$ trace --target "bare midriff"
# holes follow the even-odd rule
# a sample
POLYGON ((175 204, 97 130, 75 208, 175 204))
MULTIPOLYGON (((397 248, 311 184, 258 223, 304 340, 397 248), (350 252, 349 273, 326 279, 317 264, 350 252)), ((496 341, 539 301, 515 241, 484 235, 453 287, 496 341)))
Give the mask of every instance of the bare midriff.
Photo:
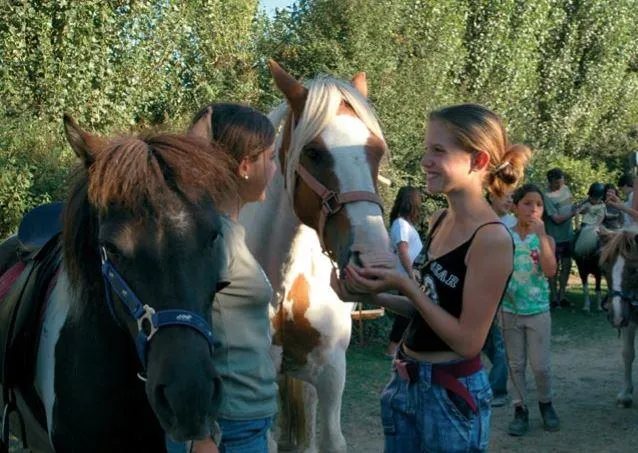
POLYGON ((411 358, 418 361, 423 361, 433 363, 440 363, 452 361, 457 360, 464 360, 464 357, 452 351, 434 351, 422 352, 414 351, 409 348, 403 343, 402 347, 405 354, 411 358))

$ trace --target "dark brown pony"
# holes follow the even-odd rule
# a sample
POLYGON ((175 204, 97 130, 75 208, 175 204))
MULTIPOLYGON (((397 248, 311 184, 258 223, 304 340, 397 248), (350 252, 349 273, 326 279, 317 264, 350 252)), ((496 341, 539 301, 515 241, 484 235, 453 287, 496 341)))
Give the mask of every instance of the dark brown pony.
POLYGON ((225 263, 220 237, 220 220, 215 204, 236 190, 229 157, 205 140, 166 134, 101 139, 82 130, 71 118, 65 117, 66 136, 80 161, 63 213, 63 263, 43 317, 42 334, 38 346, 34 382, 26 382, 18 391, 25 394, 35 389, 45 416, 41 427, 32 420, 27 427, 29 446, 35 451, 80 452, 165 452, 165 432, 178 441, 207 437, 219 403, 220 383, 211 358, 211 340, 187 325, 172 325, 149 333, 147 324, 136 322, 126 309, 125 297, 116 293, 101 272, 105 261, 112 265, 144 307, 145 313, 180 311, 209 321, 213 296, 219 288, 225 263), (148 346, 143 361, 137 356, 135 339, 141 332, 148 336, 148 346), (143 382, 136 375, 144 369, 147 379, 143 382))

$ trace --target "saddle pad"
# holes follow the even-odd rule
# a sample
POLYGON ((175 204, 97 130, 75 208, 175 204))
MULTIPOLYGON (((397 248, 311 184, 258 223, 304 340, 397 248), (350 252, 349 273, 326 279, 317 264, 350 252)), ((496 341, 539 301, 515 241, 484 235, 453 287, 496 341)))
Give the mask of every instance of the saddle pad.
POLYGON ((21 261, 20 261, 7 270, 4 274, 0 276, 0 303, 9 292, 12 286, 18 278, 24 269, 26 265, 21 261))

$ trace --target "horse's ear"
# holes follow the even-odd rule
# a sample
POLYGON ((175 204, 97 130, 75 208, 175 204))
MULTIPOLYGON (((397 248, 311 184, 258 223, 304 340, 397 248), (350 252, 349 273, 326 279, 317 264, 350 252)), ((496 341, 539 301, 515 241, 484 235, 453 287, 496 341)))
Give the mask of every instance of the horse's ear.
POLYGON ((366 74, 365 72, 357 72, 353 77, 351 81, 352 85, 364 96, 362 97, 368 98, 368 88, 366 74))
POLYGON ((275 83, 279 90, 283 93, 295 115, 297 121, 301 116, 304 108, 308 93, 308 90, 298 81, 281 67, 278 63, 269 58, 268 62, 269 68, 275 83))
POLYGON ((204 114, 188 129, 187 136, 192 137, 196 137, 208 140, 211 140, 212 136, 212 107, 208 106, 204 114))
POLYGON ((81 160, 87 168, 94 162, 94 153, 97 148, 103 146, 103 139, 93 135, 81 129, 75 120, 67 114, 64 114, 63 120, 66 137, 74 152, 81 160))

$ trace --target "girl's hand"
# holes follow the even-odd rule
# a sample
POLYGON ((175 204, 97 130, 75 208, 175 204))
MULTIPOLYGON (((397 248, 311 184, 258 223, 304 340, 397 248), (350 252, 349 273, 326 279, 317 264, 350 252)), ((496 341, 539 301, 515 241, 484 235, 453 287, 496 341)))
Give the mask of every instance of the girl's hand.
POLYGON ((219 449, 212 439, 201 440, 193 441, 192 453, 219 453, 219 449))
POLYGON ((398 290, 404 292, 404 290, 410 283, 410 279, 395 269, 381 268, 358 267, 350 264, 346 269, 346 279, 350 282, 357 288, 369 293, 375 293, 386 292, 390 290, 398 290))
POLYGON ((619 203, 620 203, 620 199, 615 195, 616 194, 610 193, 607 197, 606 201, 608 204, 619 203))
POLYGON ((345 302, 358 302, 367 303, 372 295, 367 291, 365 291, 364 288, 360 288, 344 279, 339 279, 335 270, 333 269, 331 273, 330 284, 332 288, 340 299, 345 302))
POLYGON ((536 218, 532 218, 529 222, 531 232, 535 234, 539 237, 545 236, 546 234, 544 222, 540 219, 536 218))

